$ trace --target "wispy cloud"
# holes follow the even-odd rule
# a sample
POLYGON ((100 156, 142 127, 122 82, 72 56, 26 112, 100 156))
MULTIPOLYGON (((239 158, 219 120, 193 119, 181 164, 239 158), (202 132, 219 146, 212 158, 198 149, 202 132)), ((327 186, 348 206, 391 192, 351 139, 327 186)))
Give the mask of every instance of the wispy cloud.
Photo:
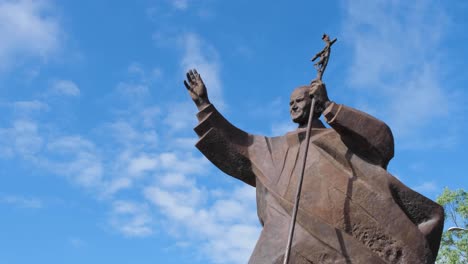
POLYGON ((440 67, 447 52, 443 43, 443 38, 447 31, 450 21, 440 6, 429 1, 397 1, 350 1, 345 4, 345 18, 343 22, 343 33, 345 41, 349 44, 352 50, 352 58, 348 80, 353 89, 358 89, 357 94, 367 95, 367 100, 379 103, 374 105, 377 116, 384 116, 399 140, 404 144, 420 137, 422 133, 431 123, 446 117, 455 111, 453 91, 444 86, 444 77, 449 69, 440 67))
POLYGON ((220 75, 221 68, 218 53, 214 46, 203 39, 197 34, 193 33, 185 33, 179 40, 183 48, 183 55, 181 64, 184 73, 189 69, 196 68, 202 77, 208 89, 209 96, 211 101, 216 104, 218 108, 225 107, 224 103, 220 75))
POLYGON ((136 157, 131 159, 129 163, 128 170, 129 174, 132 175, 138 175, 146 171, 153 170, 158 166, 158 160, 156 157, 152 157, 147 155, 140 155, 136 157))
MULTIPOLYGON (((206 258, 215 263, 245 263, 249 256, 260 232, 255 207, 255 189, 247 186, 223 188, 214 193, 197 184, 197 178, 215 174, 207 159, 199 154, 193 146, 196 140, 191 128, 196 124, 195 109, 191 102, 162 105, 148 105, 141 103, 145 98, 135 97, 137 107, 123 108, 119 111, 111 111, 112 117, 94 129, 92 134, 73 134, 57 129, 50 136, 46 128, 51 125, 27 115, 11 120, 11 125, 5 128, 0 128, 0 150, 10 150, 10 156, 17 156, 43 170, 63 177, 108 205, 107 222, 116 232, 128 237, 145 237, 160 232, 173 237, 174 245, 198 245, 197 249, 206 258), (161 229, 160 222, 169 228, 161 229)), ((144 76, 147 72, 142 65, 134 64, 129 66, 129 71, 136 78, 132 83, 145 85, 144 76)), ((41 103, 20 103, 22 108, 40 107, 41 103)), ((122 91, 117 89, 114 93, 122 95, 122 91)), ((49 110, 54 111, 52 103, 49 110)))
POLYGON ((161 162, 161 168, 173 172, 187 174, 201 174, 207 171, 207 167, 208 161, 203 157, 199 155, 195 155, 191 153, 173 152, 164 152, 159 154, 159 158, 161 162))
POLYGON ((39 209, 43 207, 44 205, 42 201, 40 199, 31 197, 27 197, 15 195, 3 195, 5 196, 0 196, 0 203, 8 204, 16 207, 34 209, 39 209))
POLYGON ((26 56, 36 57, 45 60, 52 54, 58 50, 60 46, 62 31, 56 15, 54 14, 52 4, 46 0, 30 1, 32 0, 18 0, 16 1, 0 1, 0 35, 3 36, 0 46, 0 70, 5 70, 26 56))
POLYGON ((149 93, 149 89, 147 85, 143 84, 135 84, 123 82, 122 82, 117 85, 117 91, 121 93, 122 95, 131 97, 131 98, 135 99, 143 97, 148 95, 149 93))
POLYGON ((169 0, 171 3, 176 9, 185 10, 188 8, 188 2, 190 1, 186 0, 169 0))
POLYGON ((0 155, 11 157, 16 155, 24 157, 29 157, 36 154, 42 149, 44 142, 39 130, 38 124, 34 121, 27 119, 19 118, 21 119, 14 120, 10 127, 0 128, 0 150, 1 148, 0 155))
POLYGON ((90 188, 93 188, 101 184, 103 176, 103 165, 101 159, 93 142, 79 136, 64 136, 51 140, 47 143, 44 157, 36 157, 36 162, 41 166, 59 175, 63 175, 82 186, 90 188))
POLYGON ((164 121, 169 128, 174 131, 179 131, 189 129, 193 127, 197 123, 195 116, 196 112, 196 108, 193 103, 187 95, 187 102, 179 103, 174 103, 170 106, 172 110, 165 116, 164 121))
POLYGON ((153 232, 152 222, 153 222, 152 218, 149 213, 147 206, 138 202, 132 202, 128 201, 118 200, 113 203, 110 221, 112 226, 117 230, 126 236, 135 237, 143 237, 151 235, 153 232))
MULTIPOLYGON (((132 124, 130 119, 123 119, 119 118, 119 119, 108 123, 103 126, 102 130, 107 134, 111 136, 120 144, 128 148, 135 149, 140 149, 144 147, 153 147, 157 146, 159 137, 157 131, 151 128, 147 129, 140 129, 136 127, 136 125, 132 124)), ((149 121, 144 119, 143 119, 143 122, 149 121)))
POLYGON ((24 112, 27 114, 31 114, 31 112, 35 112, 44 111, 49 109, 49 106, 45 103, 38 100, 34 100, 30 101, 17 101, 13 103, 16 112, 24 112))
MULTIPOLYGON (((211 205, 207 202, 211 198, 208 192, 197 186, 195 182, 177 176, 173 183, 167 179, 162 181, 164 187, 158 186, 147 187, 144 191, 146 198, 154 204, 163 214, 172 227, 185 233, 184 240, 188 237, 198 242, 199 248, 215 263, 246 263, 257 240, 260 230, 255 212, 255 189, 249 186, 238 187, 231 192, 227 191, 221 192, 217 200, 211 205)), ((167 177, 175 177, 173 174, 167 177)))
POLYGON ((136 62, 132 62, 128 67, 128 71, 132 76, 137 78, 137 80, 141 83, 149 84, 163 77, 163 73, 162 69, 158 67, 154 67, 153 69, 147 70, 140 63, 136 62))
POLYGON ((57 80, 52 83, 52 85, 51 89, 53 93, 60 95, 71 96, 75 97, 80 95, 80 90, 78 86, 75 82, 68 80, 57 80))

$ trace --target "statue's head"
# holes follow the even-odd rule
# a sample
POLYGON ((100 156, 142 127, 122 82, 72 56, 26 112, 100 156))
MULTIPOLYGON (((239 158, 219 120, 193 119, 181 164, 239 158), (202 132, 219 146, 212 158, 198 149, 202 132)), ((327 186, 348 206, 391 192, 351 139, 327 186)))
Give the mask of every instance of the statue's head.
POLYGON ((308 119, 312 102, 310 94, 311 94, 316 98, 316 102, 313 119, 318 119, 323 111, 324 107, 323 102, 326 102, 325 98, 328 98, 325 86, 321 81, 315 81, 311 85, 301 86, 295 89, 292 93, 290 99, 290 114, 293 122, 299 124, 299 127, 303 127, 307 126, 308 119))
POLYGON ((308 118, 310 111, 311 103, 311 99, 309 95, 310 87, 308 86, 300 86, 293 91, 290 98, 290 113, 292 121, 296 123, 301 127, 307 124, 308 118))

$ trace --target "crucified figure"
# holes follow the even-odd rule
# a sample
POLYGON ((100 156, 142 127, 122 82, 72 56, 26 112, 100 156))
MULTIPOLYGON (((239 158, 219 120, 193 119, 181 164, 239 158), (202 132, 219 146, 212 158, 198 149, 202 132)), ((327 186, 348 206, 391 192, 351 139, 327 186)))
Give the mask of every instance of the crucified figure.
POLYGON ((335 38, 334 40, 330 41, 330 39, 328 35, 327 34, 323 34, 322 39, 326 44, 326 45, 323 50, 322 50, 315 55, 311 60, 311 61, 315 61, 316 59, 320 57, 319 61, 314 64, 315 69, 316 67, 317 73, 317 78, 314 80, 322 80, 322 77, 325 70, 327 66, 331 50, 331 46, 335 43, 337 39, 335 38))

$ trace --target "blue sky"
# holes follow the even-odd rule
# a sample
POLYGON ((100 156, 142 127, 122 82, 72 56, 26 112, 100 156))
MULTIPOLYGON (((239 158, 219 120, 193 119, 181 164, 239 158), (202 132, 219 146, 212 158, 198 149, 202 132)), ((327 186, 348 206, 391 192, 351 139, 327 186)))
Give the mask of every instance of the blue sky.
POLYGON ((289 93, 297 86, 309 83, 316 75, 310 58, 324 46, 320 36, 325 32, 338 39, 324 77, 331 100, 363 110, 387 122, 393 130, 396 143, 396 154, 388 170, 409 186, 433 199, 446 187, 468 189, 464 164, 467 156, 467 99, 468 71, 467 26, 464 20, 468 5, 465 1, 282 1, 160 0, 111 1, 81 0, 0 0, 0 181, 0 263, 246 263, 260 230, 256 214, 254 189, 244 185, 220 172, 195 150, 196 136, 192 129, 196 123, 196 110, 182 83, 187 69, 196 67, 205 80, 211 100, 232 123, 253 134, 280 135, 294 128, 288 114, 289 93))

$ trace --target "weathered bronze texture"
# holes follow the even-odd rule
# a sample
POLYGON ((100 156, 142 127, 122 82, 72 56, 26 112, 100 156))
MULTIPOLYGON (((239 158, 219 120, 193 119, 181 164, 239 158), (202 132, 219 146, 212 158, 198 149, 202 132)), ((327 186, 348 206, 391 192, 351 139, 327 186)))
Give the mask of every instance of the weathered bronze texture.
POLYGON ((184 83, 199 111, 197 115, 199 123, 194 129, 199 137, 196 147, 214 164, 224 172, 256 188, 257 198, 257 211, 263 229, 249 262, 258 264, 283 263, 288 230, 301 168, 300 164, 306 147, 308 148, 301 198, 297 213, 296 226, 289 263, 433 263, 437 255, 443 226, 443 210, 441 206, 406 186, 385 169, 394 154, 394 141, 390 128, 383 122, 356 109, 330 101, 327 95, 325 84, 319 81, 298 88, 291 94, 290 107, 291 118, 299 125, 298 129, 282 136, 270 137, 250 134, 239 129, 226 120, 210 102, 205 85, 196 70, 190 70, 184 83), (309 145, 305 140, 307 120, 312 111, 312 116, 309 145), (315 108, 311 109, 311 99, 310 94, 317 100, 315 108), (322 115, 331 128, 326 128, 320 120, 322 115))

